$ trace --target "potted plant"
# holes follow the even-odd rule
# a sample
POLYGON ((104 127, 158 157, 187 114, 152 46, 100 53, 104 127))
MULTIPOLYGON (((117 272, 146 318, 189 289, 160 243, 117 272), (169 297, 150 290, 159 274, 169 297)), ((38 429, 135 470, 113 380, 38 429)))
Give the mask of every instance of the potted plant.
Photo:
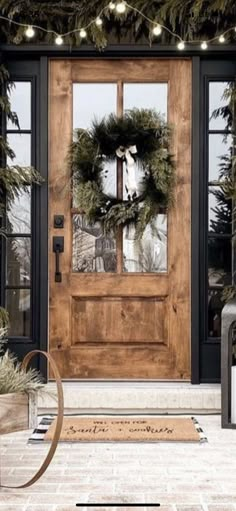
POLYGON ((8 349, 6 349, 8 324, 8 312, 4 309, 0 307, 0 434, 32 428, 36 426, 37 412, 36 400, 37 392, 43 388, 43 383, 38 372, 34 369, 30 369, 26 372, 21 366, 15 355, 8 349))

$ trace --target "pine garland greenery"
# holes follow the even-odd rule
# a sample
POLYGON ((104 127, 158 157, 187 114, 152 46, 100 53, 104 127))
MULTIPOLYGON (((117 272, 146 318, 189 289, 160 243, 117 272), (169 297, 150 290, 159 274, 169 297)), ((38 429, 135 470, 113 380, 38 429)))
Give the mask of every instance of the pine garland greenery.
MULTIPOLYGON (((0 150, 1 160, 5 165, 0 166, 0 219, 4 214, 6 203, 5 199, 7 195, 7 206, 10 207, 11 203, 20 195, 21 191, 29 192, 29 185, 33 184, 40 184, 44 181, 38 171, 32 167, 24 167, 14 164, 15 155, 4 135, 0 135, 0 150), (9 160, 13 163, 10 165, 4 162, 9 160)), ((11 110, 11 106, 9 97, 14 85, 10 80, 10 76, 4 64, 0 64, 0 108, 3 115, 5 115, 6 120, 10 121, 18 128, 20 128, 17 114, 11 110)), ((4 231, 0 230, 0 234, 4 231)))
POLYGON ((0 307, 0 395, 3 394, 15 392, 33 392, 40 391, 44 387, 39 373, 33 369, 28 370, 27 372, 21 368, 21 365, 13 353, 8 350, 5 350, 6 338, 8 329, 9 319, 7 311, 0 307))
POLYGON ((69 152, 69 162, 71 169, 73 188, 73 194, 76 205, 84 212, 86 220, 90 223, 98 222, 102 224, 105 234, 115 231, 120 225, 125 226, 133 223, 136 228, 136 237, 140 239, 148 223, 153 226, 157 214, 164 211, 173 204, 173 193, 175 181, 175 173, 173 160, 169 150, 171 131, 161 115, 154 110, 135 108, 125 112, 121 119, 112 113, 100 122, 94 121, 90 130, 77 130, 75 134, 76 138, 72 143, 69 152), (137 166, 144 172, 138 195, 130 196, 125 201, 114 196, 104 193, 103 188, 103 178, 106 171, 106 162, 117 160, 116 150, 121 147, 125 149, 135 145, 137 152, 133 156, 137 166))
MULTIPOLYGON (((236 7, 235 0, 130 0, 130 4, 152 19, 164 24, 170 29, 177 32, 182 38, 191 40, 196 39, 203 39, 213 37, 236 23, 236 7)), ((102 8, 108 5, 108 0, 63 0, 59 1, 31 0, 0 0, 0 9, 2 14, 19 22, 33 24, 39 24, 48 30, 52 29, 59 33, 70 31, 77 27, 85 26, 100 13, 102 8)), ((96 47, 102 49, 110 42, 124 39, 143 42, 143 37, 150 41, 151 37, 149 23, 136 12, 129 10, 121 15, 108 9, 104 14, 104 21, 102 29, 94 24, 89 28, 88 34, 90 42, 94 43, 96 47)), ((24 27, 9 26, 9 22, 1 22, 0 33, 0 41, 17 44, 25 42, 24 27)), ((54 43, 54 35, 38 31, 34 42, 54 43)), ((65 44, 78 46, 82 43, 78 32, 65 38, 65 44)), ((161 40, 164 44, 172 42, 172 36, 165 32, 162 36, 161 40)), ((235 34, 231 32, 230 36, 235 42, 235 34)))

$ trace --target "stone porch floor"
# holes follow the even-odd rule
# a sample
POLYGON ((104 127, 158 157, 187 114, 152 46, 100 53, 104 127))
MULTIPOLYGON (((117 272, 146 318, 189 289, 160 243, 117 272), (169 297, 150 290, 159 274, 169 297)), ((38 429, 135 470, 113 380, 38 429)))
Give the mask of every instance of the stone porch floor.
MULTIPOLYGON (((236 511, 236 430, 222 430, 220 425, 221 419, 219 415, 195 415, 208 438, 209 443, 201 444, 162 443, 156 444, 132 443, 114 443, 60 444, 52 464, 40 481, 30 488, 23 490, 0 490, 0 511, 74 511, 82 507, 76 507, 75 503, 103 503, 107 502, 130 503, 160 503, 162 507, 150 508, 150 510, 171 511, 236 511)), ((30 432, 20 432, 1 436, 1 484, 18 484, 23 482, 35 472, 49 446, 26 445, 30 432)), ((132 507, 131 511, 147 511, 142 508, 132 507)), ((119 510, 126 511, 128 506, 119 510)), ((100 511, 104 511, 104 507, 99 507, 100 511)), ((95 508, 86 508, 91 511, 95 508)))

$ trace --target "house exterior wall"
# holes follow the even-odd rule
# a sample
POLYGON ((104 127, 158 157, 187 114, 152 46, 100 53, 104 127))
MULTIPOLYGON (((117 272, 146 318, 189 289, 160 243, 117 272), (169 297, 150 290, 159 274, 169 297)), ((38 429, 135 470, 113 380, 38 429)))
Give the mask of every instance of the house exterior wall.
MULTIPOLYGON (((232 79, 235 75, 236 65, 232 57, 236 48, 230 47, 224 50, 215 47, 207 57, 201 58, 196 52, 192 52, 193 74, 193 100, 192 109, 193 113, 192 136, 192 287, 191 294, 192 316, 191 359, 193 383, 204 382, 218 382, 220 378, 220 339, 207 339, 206 332, 206 278, 207 258, 206 217, 207 185, 204 171, 206 167, 207 141, 206 127, 207 119, 207 85, 210 80, 225 80, 232 79)), ((48 246, 48 192, 47 185, 48 157, 47 153, 48 139, 47 127, 48 117, 48 58, 68 54, 62 50, 57 51, 53 48, 44 47, 43 52, 40 46, 29 48, 17 47, 4 47, 2 56, 7 63, 13 80, 31 79, 33 86, 33 100, 34 108, 32 113, 34 130, 32 141, 32 161, 46 179, 40 190, 34 190, 32 215, 33 225, 32 235, 33 239, 32 264, 33 273, 32 296, 32 334, 30 339, 10 339, 13 348, 21 358, 29 351, 36 348, 47 350, 48 340, 48 252, 52 248, 48 246)), ((164 47, 160 50, 146 48, 142 45, 131 46, 119 45, 108 49, 102 58, 130 57, 137 58, 141 56, 146 58, 176 56, 176 50, 169 47, 164 47)), ((1 259, 1 302, 4 306, 4 283, 6 278, 4 261, 5 255, 4 240, 2 240, 1 259)), ((93 48, 83 48, 76 50, 72 56, 87 58, 98 54, 93 48)), ((46 368, 43 362, 39 362, 40 369, 46 374, 46 368)))

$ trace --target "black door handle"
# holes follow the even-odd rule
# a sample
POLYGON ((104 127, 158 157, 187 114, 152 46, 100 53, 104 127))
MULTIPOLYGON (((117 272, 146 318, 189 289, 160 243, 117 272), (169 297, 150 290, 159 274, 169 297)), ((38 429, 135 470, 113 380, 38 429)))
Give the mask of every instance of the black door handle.
POLYGON ((62 276, 60 271, 60 267, 59 254, 63 252, 64 252, 64 237, 54 236, 53 239, 53 252, 55 253, 56 257, 56 262, 55 260, 56 265, 55 272, 55 282, 61 282, 62 280, 62 276))

